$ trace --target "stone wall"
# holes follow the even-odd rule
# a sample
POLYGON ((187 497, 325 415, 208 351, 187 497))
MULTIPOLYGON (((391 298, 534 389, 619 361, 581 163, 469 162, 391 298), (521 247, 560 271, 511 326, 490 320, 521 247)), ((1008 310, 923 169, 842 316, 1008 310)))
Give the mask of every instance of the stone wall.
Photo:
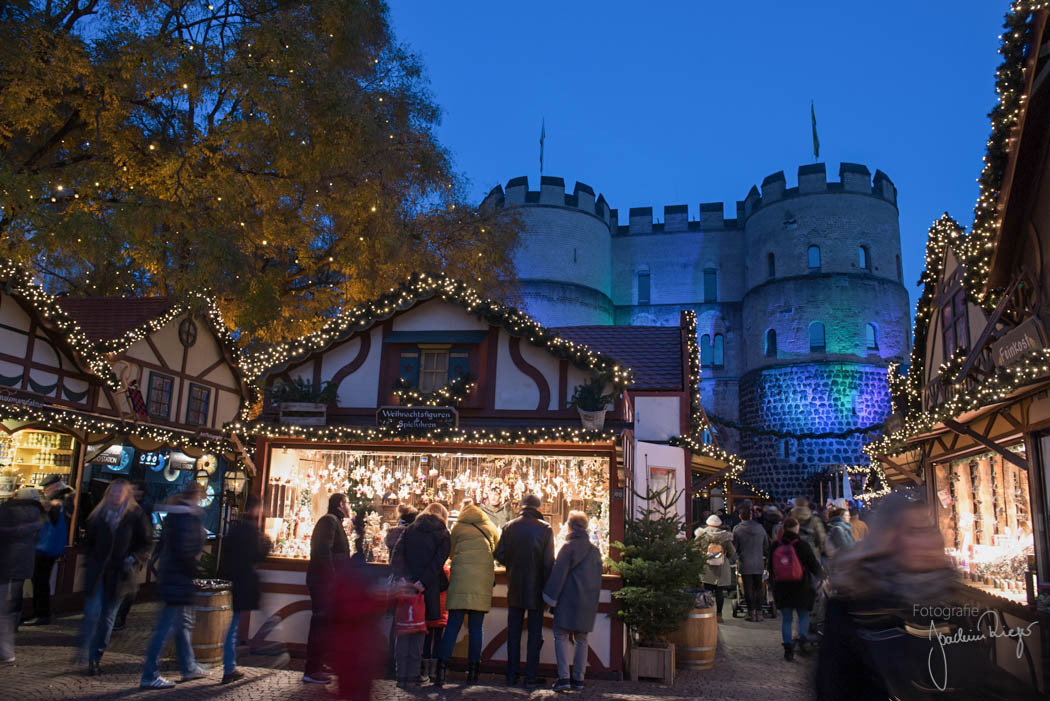
MULTIPOLYGON (((794 433, 815 433, 839 431, 876 424, 889 415, 891 408, 885 380, 887 369, 859 363, 829 362, 774 367, 748 373, 740 382, 740 422, 745 425, 794 433)), ((741 438, 741 450, 748 460, 744 478, 782 500, 803 494, 804 476, 838 464, 863 464, 868 462, 862 451, 863 440, 860 434, 841 439, 817 439, 799 440, 744 434, 741 438)))

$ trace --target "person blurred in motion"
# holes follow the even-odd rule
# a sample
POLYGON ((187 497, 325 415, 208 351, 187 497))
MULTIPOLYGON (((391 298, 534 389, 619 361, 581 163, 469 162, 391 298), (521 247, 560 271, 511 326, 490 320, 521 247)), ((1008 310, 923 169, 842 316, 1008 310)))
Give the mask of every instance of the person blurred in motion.
POLYGON ((140 509, 132 497, 131 485, 121 477, 109 484, 101 501, 87 518, 83 545, 85 566, 84 577, 85 605, 79 644, 79 660, 87 663, 89 675, 101 674, 100 660, 109 642, 117 611, 124 597, 134 589, 134 569, 146 561, 152 543, 151 534, 140 509))
MULTIPOLYGON (((152 547, 154 537, 152 520, 153 508, 152 504, 147 501, 146 496, 145 483, 141 480, 131 481, 132 497, 137 505, 152 547)), ((137 588, 135 582, 137 575, 133 571, 131 585, 123 597, 114 621, 113 630, 117 631, 123 629, 126 624, 126 619, 134 602, 137 588)), ((145 562, 136 562, 136 570, 140 570, 145 562)))
POLYGON ((223 660, 223 675, 221 683, 226 684, 242 679, 245 674, 236 668, 236 648, 239 625, 243 613, 259 609, 261 600, 261 587, 256 565, 265 559, 271 548, 270 539, 259 530, 259 524, 262 514, 262 504, 259 495, 249 495, 241 516, 230 528, 224 543, 222 564, 225 577, 232 583, 232 601, 233 615, 225 638, 223 660))
POLYGON ((204 496, 204 486, 192 479, 168 505, 158 547, 160 551, 157 570, 159 596, 165 602, 148 646, 140 684, 141 688, 158 689, 173 688, 175 683, 161 676, 158 670, 159 658, 170 637, 174 634, 176 654, 183 682, 206 677, 206 673, 196 662, 191 642, 194 617, 193 606, 196 590, 193 580, 197 577, 197 561, 206 541, 201 521, 200 501, 204 496))
POLYGON ((472 684, 478 681, 483 636, 482 627, 485 614, 490 610, 494 583, 494 553, 500 534, 485 513, 469 499, 462 503, 459 517, 451 531, 450 542, 450 580, 447 599, 448 621, 441 643, 435 681, 439 685, 445 683, 447 662, 450 658, 464 620, 467 619, 469 640, 467 682, 472 684))
POLYGON ((809 544, 818 557, 823 553, 826 536, 826 532, 823 521, 810 508, 809 500, 803 496, 794 500, 794 506, 789 515, 800 523, 800 538, 809 544))
POLYGON ((822 571, 816 555, 808 544, 799 537, 800 523, 789 516, 784 522, 780 538, 772 544, 769 558, 768 569, 773 587, 774 601, 781 614, 782 638, 785 660, 792 661, 794 657, 795 641, 792 632, 793 618, 798 618, 798 643, 800 652, 808 652, 809 614, 816 597, 814 582, 822 579, 822 571))
POLYGON ((754 520, 751 508, 740 508, 741 523, 733 529, 733 539, 738 559, 738 571, 741 575, 750 621, 759 623, 762 619, 762 576, 764 572, 769 548, 769 539, 764 529, 754 520))
POLYGON ((992 662, 990 645, 975 640, 943 646, 931 631, 949 636, 977 633, 977 625, 962 619, 942 618, 943 613, 967 604, 978 610, 982 607, 967 600, 944 549, 944 541, 928 506, 899 494, 888 495, 875 511, 870 535, 838 558, 831 579, 834 593, 828 602, 825 630, 816 671, 816 688, 818 701, 871 700, 893 698, 907 701, 937 697, 959 699, 1042 698, 1022 688, 1014 677, 992 662))
POLYGON ((56 561, 64 552, 68 542, 69 528, 72 519, 74 504, 72 495, 74 490, 65 483, 60 475, 52 475, 41 482, 42 504, 46 517, 36 547, 32 585, 33 617, 25 620, 23 624, 31 626, 46 625, 51 624, 51 575, 56 561))
POLYGON ((706 520, 706 525, 696 530, 694 534, 697 539, 706 538, 707 567, 701 576, 701 582, 705 590, 713 591, 716 601, 718 622, 722 622, 726 589, 734 584, 731 564, 736 561, 737 554, 733 541, 733 534, 721 528, 723 522, 717 515, 710 515, 706 520))
POLYGON ((327 513, 319 519, 313 530, 311 538, 311 553, 306 580, 311 599, 312 614, 308 636, 306 662, 302 679, 304 683, 327 684, 331 679, 324 669, 327 658, 326 651, 328 632, 327 628, 331 614, 333 590, 337 568, 350 558, 349 542, 342 522, 350 516, 349 503, 346 494, 336 493, 329 497, 327 513))
POLYGON ((15 495, 0 505, 0 594, 4 598, 0 605, 0 662, 11 663, 15 662, 14 632, 21 610, 24 580, 33 575, 35 547, 43 525, 39 491, 30 487, 24 487, 16 491, 15 495))
POLYGON ((868 525, 860 518, 858 506, 852 504, 849 509, 850 516, 849 521, 853 538, 855 543, 864 539, 868 532, 868 525))
MULTIPOLYGON (((384 541, 388 553, 392 554, 405 528, 412 523, 418 514, 417 508, 409 504, 399 504, 397 508, 398 518, 396 524, 388 529, 384 541)), ((388 635, 388 645, 387 678, 395 678, 395 617, 391 615, 390 627, 388 635)), ((389 611, 393 615, 393 607, 389 611)))
POLYGON ((764 507, 761 515, 760 523, 766 531, 767 535, 771 541, 774 539, 779 531, 783 519, 783 515, 775 505, 769 504, 764 507))
POLYGON ((378 589, 374 579, 366 575, 363 565, 357 561, 345 560, 336 564, 333 576, 332 598, 328 642, 332 668, 337 677, 336 698, 358 701, 370 701, 373 682, 381 675, 385 658, 384 637, 381 627, 381 619, 387 607, 387 595, 378 589))
POLYGON ((508 609, 507 669, 506 676, 508 685, 516 685, 519 679, 521 637, 526 611, 528 612, 528 629, 525 686, 539 686, 546 682, 537 676, 542 643, 544 603, 542 597, 543 589, 553 567, 554 557, 553 531, 540 512, 542 502, 536 494, 527 494, 522 499, 520 516, 504 524, 494 557, 507 568, 508 589, 507 593, 508 609))
POLYGON ((601 586, 602 566, 600 551, 590 542, 587 516, 581 511, 571 511, 568 517, 569 532, 556 558, 549 578, 543 591, 544 602, 552 608, 554 637, 558 677, 552 688, 556 691, 583 688, 588 649, 587 636, 593 630, 598 607, 601 586), (574 645, 571 674, 569 656, 570 635, 574 645))
MULTIPOLYGON (((394 577, 417 583, 422 587, 425 603, 425 621, 437 621, 441 619, 441 592, 447 589, 448 581, 444 573, 444 566, 450 552, 450 535, 446 526, 448 511, 442 504, 434 502, 427 506, 403 532, 391 557, 391 570, 394 577)), ((400 680, 415 679, 420 682, 430 679, 423 669, 423 648, 427 636, 423 634, 399 635, 395 644, 398 663, 397 676, 400 680)))
POLYGON ((845 500, 841 500, 844 503, 834 505, 830 512, 830 516, 827 526, 827 537, 825 543, 825 549, 829 559, 835 558, 854 545, 853 533, 849 523, 849 511, 843 507, 845 500))

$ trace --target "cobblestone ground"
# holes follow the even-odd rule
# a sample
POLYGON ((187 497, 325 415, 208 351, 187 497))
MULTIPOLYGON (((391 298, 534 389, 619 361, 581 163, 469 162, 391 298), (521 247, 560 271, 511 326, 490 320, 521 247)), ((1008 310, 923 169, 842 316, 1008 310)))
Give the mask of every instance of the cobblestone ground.
MULTIPOLYGON (((103 662, 103 677, 86 677, 73 664, 71 656, 80 616, 59 617, 54 625, 44 628, 22 628, 16 639, 17 662, 0 666, 0 701, 17 701, 75 699, 218 699, 262 701, 333 698, 325 690, 301 682, 300 662, 293 660, 286 670, 253 665, 269 665, 273 658, 241 657, 246 679, 227 686, 218 685, 222 669, 212 671, 210 678, 179 685, 173 690, 148 691, 137 688, 144 653, 157 606, 143 603, 134 607, 125 630, 116 632, 103 662)), ((714 669, 703 672, 680 672, 673 687, 651 682, 588 681, 586 690, 560 695, 572 699, 615 699, 619 700, 672 699, 712 699, 725 700, 769 698, 785 701, 811 699, 813 660, 796 657, 795 663, 784 662, 779 641, 779 619, 757 624, 727 617, 719 632, 719 646, 714 669)), ((374 687, 373 699, 482 699, 496 694, 507 699, 548 698, 559 696, 548 689, 532 691, 506 687, 497 675, 483 675, 481 684, 470 687, 461 684, 461 673, 453 671, 444 689, 424 686, 412 692, 398 690, 391 681, 378 681, 374 687)), ((160 668, 171 679, 179 678, 172 659, 160 668)))

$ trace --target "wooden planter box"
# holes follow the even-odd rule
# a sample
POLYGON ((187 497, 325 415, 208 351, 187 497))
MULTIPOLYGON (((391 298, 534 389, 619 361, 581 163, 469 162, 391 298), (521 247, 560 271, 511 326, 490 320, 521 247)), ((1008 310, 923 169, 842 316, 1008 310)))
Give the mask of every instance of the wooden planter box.
POLYGON ((673 684, 675 671, 675 647, 674 643, 668 643, 666 647, 644 647, 632 642, 629 651, 629 669, 631 681, 636 681, 640 678, 653 678, 662 680, 667 685, 673 684))
POLYGON ((326 425, 326 417, 327 405, 319 403, 291 402, 286 402, 279 405, 279 423, 309 426, 326 425))

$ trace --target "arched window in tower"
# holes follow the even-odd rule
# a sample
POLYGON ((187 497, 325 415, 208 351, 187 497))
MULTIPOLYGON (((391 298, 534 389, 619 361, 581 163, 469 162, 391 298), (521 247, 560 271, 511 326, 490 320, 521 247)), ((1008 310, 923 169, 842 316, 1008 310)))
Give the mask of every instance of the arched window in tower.
POLYGON ((819 322, 812 322, 809 327, 810 353, 824 353, 826 349, 825 340, 825 328, 823 323, 819 322))
POLYGON ((808 249, 808 266, 811 271, 818 270, 821 268, 821 255, 819 246, 814 245, 810 245, 808 249))
POLYGON ((866 325, 866 348, 870 351, 878 351, 877 330, 874 324, 870 323, 866 325))
POLYGON ((717 269, 708 268, 703 271, 703 296, 704 302, 716 302, 718 299, 718 273, 717 269))
POLYGON ((702 367, 711 367, 711 361, 712 350, 711 343, 711 337, 708 333, 701 336, 700 343, 700 354, 701 356, 700 361, 702 367))
POLYGON ((768 279, 772 279, 776 277, 775 266, 775 258, 774 253, 771 252, 767 254, 767 275, 768 279))
POLYGON ((721 334, 716 334, 713 339, 712 356, 712 366, 715 368, 724 368, 724 336, 721 334))
POLYGON ((858 247, 859 265, 860 269, 868 271, 872 269, 871 263, 870 250, 868 246, 864 245, 858 247))
POLYGON ((777 342, 776 331, 773 329, 768 329, 765 335, 764 348, 764 355, 768 357, 777 357, 777 342))

